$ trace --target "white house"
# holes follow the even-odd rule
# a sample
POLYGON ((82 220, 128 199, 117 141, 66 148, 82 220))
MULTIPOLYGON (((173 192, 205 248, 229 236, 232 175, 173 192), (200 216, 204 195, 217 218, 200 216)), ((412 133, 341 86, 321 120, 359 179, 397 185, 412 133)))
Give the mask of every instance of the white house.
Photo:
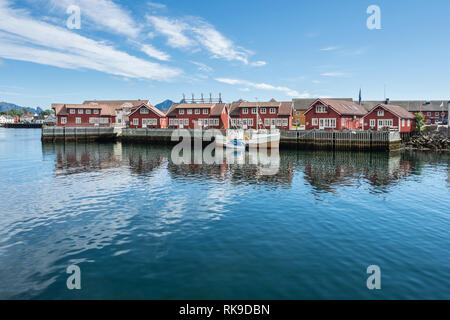
POLYGON ((14 117, 13 117, 9 115, 0 115, 0 124, 14 123, 14 117))

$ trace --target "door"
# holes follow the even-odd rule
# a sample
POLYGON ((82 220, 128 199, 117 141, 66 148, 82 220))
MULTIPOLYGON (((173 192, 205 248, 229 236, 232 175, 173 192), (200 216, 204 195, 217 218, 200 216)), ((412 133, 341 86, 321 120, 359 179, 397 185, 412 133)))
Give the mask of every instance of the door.
POLYGON ((319 119, 319 129, 322 130, 323 130, 325 126, 324 119, 319 119))
POLYGON ((378 120, 378 125, 377 130, 382 130, 383 126, 383 120, 378 119, 380 120, 378 120))

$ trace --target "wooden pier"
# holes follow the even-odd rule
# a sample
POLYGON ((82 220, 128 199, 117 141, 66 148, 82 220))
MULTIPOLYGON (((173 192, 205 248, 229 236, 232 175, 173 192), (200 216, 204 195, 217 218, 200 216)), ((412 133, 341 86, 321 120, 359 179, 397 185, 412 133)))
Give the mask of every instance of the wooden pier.
MULTIPOLYGON (((281 131, 280 147, 307 149, 350 150, 395 150, 402 147, 402 140, 398 132, 358 131, 326 131, 322 130, 312 131, 294 131, 281 131)), ((97 141, 101 140, 106 141, 112 141, 119 140, 127 143, 140 142, 138 143, 169 144, 174 144, 178 141, 172 141, 172 135, 175 129, 135 129, 96 127, 80 128, 58 127, 46 127, 44 126, 42 130, 42 141, 97 141)), ((189 130, 191 137, 194 137, 194 130, 189 130)))

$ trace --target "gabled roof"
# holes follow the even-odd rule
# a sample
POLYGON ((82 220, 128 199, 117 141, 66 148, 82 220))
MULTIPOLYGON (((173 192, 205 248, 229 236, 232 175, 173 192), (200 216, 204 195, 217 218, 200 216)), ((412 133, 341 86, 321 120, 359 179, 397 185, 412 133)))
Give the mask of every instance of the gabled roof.
MULTIPOLYGON (((418 112, 422 109, 422 112, 439 112, 448 110, 448 100, 443 100, 434 100, 430 101, 420 100, 390 100, 389 104, 400 106, 410 112, 418 112), (440 106, 443 105, 443 107, 440 106)), ((375 106, 379 104, 385 104, 386 101, 381 101, 363 101, 362 105, 365 109, 370 110, 375 106)))
POLYGON ((403 119, 413 119, 416 117, 415 116, 404 108, 400 106, 394 105, 378 104, 370 110, 368 114, 366 114, 366 116, 372 112, 376 109, 380 107, 393 114, 394 115, 403 119))
POLYGON ((119 110, 123 108, 125 106, 131 108, 133 108, 139 106, 143 104, 149 104, 150 106, 150 102, 147 100, 143 100, 140 99, 136 100, 88 100, 83 102, 83 104, 92 104, 107 105, 115 109, 115 110, 119 110))
POLYGON ((250 102, 241 100, 231 103, 230 116, 240 116, 239 109, 242 108, 251 108, 258 107, 271 108, 269 107, 275 108, 279 108, 278 115, 284 116, 284 115, 288 116, 292 114, 293 109, 293 105, 291 101, 287 102, 279 102, 273 99, 267 102, 250 102))
POLYGON ((142 103, 138 106, 133 108, 130 113, 129 116, 130 116, 135 113, 135 112, 143 107, 144 107, 151 111, 160 117, 166 117, 166 114, 162 111, 155 107, 149 104, 143 103, 142 103))
POLYGON ((319 102, 329 107, 339 114, 342 115, 359 116, 363 116, 367 114, 367 111, 363 107, 352 101, 333 100, 329 99, 316 99, 311 105, 305 112, 305 114, 312 110, 317 103, 319 102))
MULTIPOLYGON (((309 108, 313 102, 314 102, 318 99, 316 98, 311 98, 306 99, 292 99, 294 110, 298 111, 305 110, 309 109, 309 108)), ((347 101, 353 101, 353 99, 351 98, 332 98, 332 100, 347 101)))
POLYGON ((204 109, 206 108, 210 110, 210 116, 219 116, 222 114, 224 107, 225 109, 226 104, 222 103, 182 103, 180 104, 173 104, 166 114, 168 116, 176 116, 175 110, 180 109, 204 109))
POLYGON ((112 107, 108 105, 92 104, 52 104, 52 107, 55 111, 55 115, 58 116, 67 116, 68 114, 67 108, 68 109, 99 109, 100 111, 100 115, 103 116, 107 115, 108 116, 114 116, 115 114, 115 109, 112 107))

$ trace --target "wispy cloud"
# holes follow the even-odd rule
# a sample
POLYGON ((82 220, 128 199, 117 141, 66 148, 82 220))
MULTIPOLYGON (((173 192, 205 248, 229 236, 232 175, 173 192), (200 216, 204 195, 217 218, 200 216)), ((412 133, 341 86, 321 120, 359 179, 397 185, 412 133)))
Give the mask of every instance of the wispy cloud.
POLYGON ((55 26, 32 18, 22 10, 11 9, 5 0, 0 0, 0 57, 8 59, 26 61, 63 68, 76 69, 91 69, 118 76, 166 81, 171 79, 181 74, 180 70, 144 60, 118 50, 113 47, 86 37, 81 36, 64 28, 55 26))
POLYGON ((203 63, 195 61, 189 61, 193 64, 197 66, 199 71, 209 73, 213 71, 213 69, 209 66, 203 63))
POLYGON ((266 65, 268 64, 264 61, 254 61, 256 62, 252 62, 251 65, 251 66, 256 67, 261 67, 266 65))
POLYGON ((142 51, 148 55, 150 57, 163 61, 169 61, 170 59, 170 55, 153 47, 152 45, 146 44, 141 46, 141 51, 142 51))
POLYGON ((218 31, 210 24, 201 18, 197 17, 189 17, 178 19, 165 17, 147 16, 147 20, 151 23, 154 28, 156 33, 167 37, 167 44, 174 48, 202 48, 206 50, 215 58, 231 61, 240 61, 248 65, 248 58, 251 52, 235 45, 231 40, 227 38, 218 31))
POLYGON ((326 73, 322 73, 321 76, 328 77, 350 77, 351 75, 352 74, 341 72, 324 72, 326 73))
POLYGON ((70 5, 75 5, 79 6, 81 10, 82 18, 86 18, 95 24, 106 28, 116 33, 132 37, 136 37, 139 33, 140 29, 136 24, 134 20, 128 12, 111 0, 49 0, 53 5, 65 11, 70 5))
POLYGON ((306 93, 302 94, 292 89, 285 87, 280 86, 276 86, 264 83, 255 83, 250 81, 237 79, 223 78, 216 78, 215 80, 219 82, 224 83, 231 85, 239 85, 241 86, 250 87, 261 90, 273 91, 277 91, 282 92, 291 97, 309 97, 309 94, 306 93))
POLYGON ((147 5, 152 8, 159 9, 165 9, 167 6, 166 5, 161 3, 152 2, 148 1, 150 2, 147 2, 147 5))
POLYGON ((340 47, 336 46, 328 46, 330 47, 321 48, 320 51, 325 51, 325 52, 329 51, 333 51, 338 49, 340 47))

